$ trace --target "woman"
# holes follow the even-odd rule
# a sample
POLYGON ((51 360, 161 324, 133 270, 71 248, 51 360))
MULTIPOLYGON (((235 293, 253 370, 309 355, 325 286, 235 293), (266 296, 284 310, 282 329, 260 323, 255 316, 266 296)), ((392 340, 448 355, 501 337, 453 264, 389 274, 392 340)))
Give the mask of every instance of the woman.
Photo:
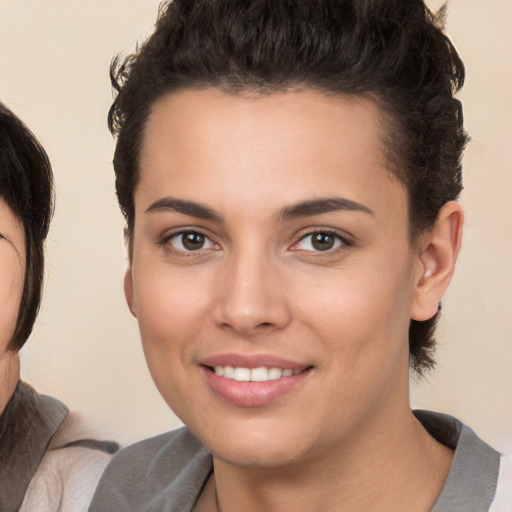
POLYGON ((409 408, 409 366, 418 373, 433 367, 434 331, 441 299, 450 282, 461 243, 463 215, 457 200, 462 187, 460 158, 466 142, 460 102, 453 97, 464 81, 464 65, 442 29, 442 18, 431 13, 421 1, 381 0, 177 0, 164 4, 155 31, 139 52, 113 67, 118 94, 110 113, 110 129, 118 136, 114 162, 118 198, 126 220, 131 263, 125 279, 126 300, 139 325, 148 366, 159 391, 187 428, 138 443, 115 457, 103 476, 89 510, 158 511, 367 511, 456 512, 502 510, 507 463, 467 427, 453 417, 409 408))
POLYGON ((53 176, 48 158, 44 150, 26 126, 6 107, 0 103, 0 508, 2 512, 19 511, 76 511, 85 510, 97 480, 116 447, 114 443, 102 443, 77 436, 78 424, 65 405, 52 397, 40 395, 20 379, 19 351, 31 333, 40 306, 44 266, 44 242, 47 235, 53 210, 53 176))

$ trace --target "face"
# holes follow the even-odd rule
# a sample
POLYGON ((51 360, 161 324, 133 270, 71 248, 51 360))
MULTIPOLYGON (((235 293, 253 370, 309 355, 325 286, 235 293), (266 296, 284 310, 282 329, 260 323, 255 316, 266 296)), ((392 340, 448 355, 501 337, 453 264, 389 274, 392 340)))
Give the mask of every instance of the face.
POLYGON ((0 199, 0 360, 6 355, 8 347, 15 329, 24 283, 25 251, 24 231, 21 223, 4 201, 0 199))
POLYGON ((173 92, 156 103, 149 118, 142 150, 140 180, 135 193, 136 214, 132 245, 132 262, 125 284, 128 302, 139 323, 145 354, 153 379, 167 403, 215 457, 234 464, 266 467, 305 461, 351 443, 364 431, 385 424, 386 417, 408 407, 408 330, 416 285, 423 270, 421 258, 409 240, 406 190, 386 168, 378 108, 364 99, 323 96, 311 91, 282 93, 261 97, 233 96, 214 90, 173 92))

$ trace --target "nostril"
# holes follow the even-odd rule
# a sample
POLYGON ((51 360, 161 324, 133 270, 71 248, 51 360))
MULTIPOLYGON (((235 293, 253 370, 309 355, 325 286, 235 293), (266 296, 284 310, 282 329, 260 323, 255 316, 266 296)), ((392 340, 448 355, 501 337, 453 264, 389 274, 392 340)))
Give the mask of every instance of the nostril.
POLYGON ((290 319, 290 313, 287 306, 282 298, 269 297, 263 293, 254 294, 242 293, 244 287, 239 284, 239 293, 222 294, 216 302, 212 312, 212 318, 217 326, 224 329, 230 328, 242 335, 247 335, 265 332, 269 332, 273 329, 280 329, 287 325, 290 319))

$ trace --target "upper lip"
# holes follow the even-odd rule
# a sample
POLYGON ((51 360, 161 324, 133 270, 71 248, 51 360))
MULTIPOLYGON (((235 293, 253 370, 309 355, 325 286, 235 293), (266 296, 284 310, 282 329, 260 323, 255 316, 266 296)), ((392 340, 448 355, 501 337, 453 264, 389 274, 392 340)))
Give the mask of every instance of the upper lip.
POLYGON ((302 370, 311 366, 310 364, 290 360, 282 357, 269 354, 247 354, 227 353, 225 354, 217 354, 201 360, 200 364, 211 367, 220 366, 227 366, 247 368, 251 369, 260 367, 275 368, 298 370, 302 370))

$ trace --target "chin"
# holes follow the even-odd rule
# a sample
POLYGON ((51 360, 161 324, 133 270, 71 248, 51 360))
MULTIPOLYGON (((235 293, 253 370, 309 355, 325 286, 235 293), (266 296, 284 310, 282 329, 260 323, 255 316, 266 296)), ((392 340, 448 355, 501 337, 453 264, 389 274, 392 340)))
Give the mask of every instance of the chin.
POLYGON ((210 450, 213 456, 217 459, 234 466, 257 469, 258 468, 281 468, 298 462, 302 459, 301 454, 284 448, 283 446, 265 446, 265 447, 250 445, 246 443, 231 443, 219 445, 219 450, 210 450))
POLYGON ((264 468, 279 467, 294 463, 303 458, 309 450, 303 442, 309 438, 306 433, 297 431, 296 421, 293 425, 281 421, 257 418, 243 421, 239 418, 216 427, 210 423, 208 429, 189 427, 194 436, 217 458, 229 464, 243 467, 264 468))

